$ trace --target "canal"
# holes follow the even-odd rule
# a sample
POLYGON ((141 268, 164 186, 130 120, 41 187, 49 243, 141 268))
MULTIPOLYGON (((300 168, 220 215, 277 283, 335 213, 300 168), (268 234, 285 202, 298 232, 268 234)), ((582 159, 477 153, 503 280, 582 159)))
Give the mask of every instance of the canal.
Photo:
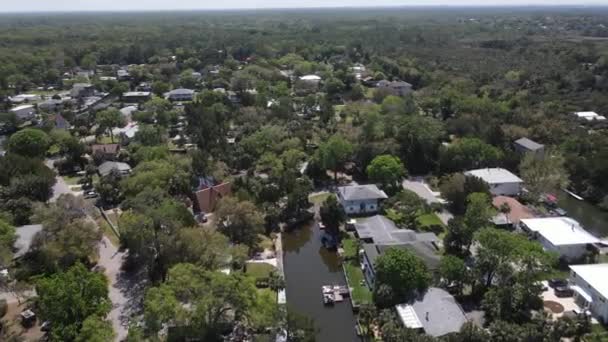
POLYGON ((314 320, 317 331, 317 342, 342 342, 359 341, 355 331, 355 318, 349 300, 330 306, 324 306, 322 302, 321 286, 332 284, 345 285, 346 283, 339 260, 335 252, 328 252, 322 245, 320 241, 320 232, 316 224, 311 224, 288 233, 283 233, 283 252, 287 299, 288 306, 296 312, 307 316, 314 320))
POLYGON ((558 205, 562 208, 567 211, 567 216, 568 216, 576 220, 588 231, 600 238, 608 238, 608 212, 603 211, 590 203, 583 200, 578 200, 569 195, 564 192, 560 192, 558 195, 558 205))

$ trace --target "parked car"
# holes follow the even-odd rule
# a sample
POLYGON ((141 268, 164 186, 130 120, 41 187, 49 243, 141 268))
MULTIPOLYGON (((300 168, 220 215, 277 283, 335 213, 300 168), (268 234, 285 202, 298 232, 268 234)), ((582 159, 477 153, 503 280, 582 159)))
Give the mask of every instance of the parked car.
POLYGON ((97 192, 93 191, 89 191, 84 194, 84 198, 87 199, 91 199, 96 198, 100 195, 97 192))
POLYGON ((560 287, 565 287, 569 284, 568 283, 566 279, 555 278, 548 280, 548 282, 549 286, 553 288, 560 287))
POLYGON ((566 297, 572 297, 573 295, 574 294, 572 289, 566 286, 559 286, 554 288, 554 292, 556 296, 561 298, 566 297))

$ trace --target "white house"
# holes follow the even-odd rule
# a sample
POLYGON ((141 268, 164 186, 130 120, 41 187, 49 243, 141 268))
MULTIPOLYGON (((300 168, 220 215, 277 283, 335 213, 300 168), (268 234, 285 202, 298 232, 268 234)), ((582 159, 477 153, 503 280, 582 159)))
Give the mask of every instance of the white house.
POLYGON ((496 196, 503 195, 510 196, 514 196, 519 194, 522 188, 523 180, 506 169, 498 168, 485 168, 483 169, 478 169, 465 172, 465 175, 474 176, 480 178, 489 185, 491 193, 496 196))
POLYGON ((604 323, 608 323, 608 263, 598 264, 574 265, 570 266, 570 283, 575 295, 575 302, 580 306, 591 312, 596 318, 601 319, 604 323))
POLYGON ((563 258, 568 261, 580 259, 588 252, 589 246, 600 242, 600 240, 582 228, 578 222, 568 217, 549 217, 547 218, 540 218, 522 219, 520 222, 522 229, 529 231, 536 237, 546 250, 556 252, 563 258))
POLYGON ((592 111, 586 111, 582 112, 574 112, 574 114, 577 118, 586 120, 587 121, 592 121, 596 120, 597 121, 601 121, 606 120, 606 117, 598 114, 592 111))
POLYGON ((374 213, 378 211, 378 200, 387 199, 388 197, 385 192, 379 189, 376 185, 371 184, 369 185, 358 185, 339 187, 338 190, 338 198, 346 213, 349 214, 363 214, 374 213))
POLYGON ((300 77, 300 80, 307 82, 313 83, 317 83, 321 81, 322 78, 320 76, 314 75, 305 75, 300 77))
POLYGON ((35 117, 36 111, 34 106, 32 105, 21 105, 10 109, 10 112, 14 114, 18 120, 22 121, 26 121, 31 119, 35 117))

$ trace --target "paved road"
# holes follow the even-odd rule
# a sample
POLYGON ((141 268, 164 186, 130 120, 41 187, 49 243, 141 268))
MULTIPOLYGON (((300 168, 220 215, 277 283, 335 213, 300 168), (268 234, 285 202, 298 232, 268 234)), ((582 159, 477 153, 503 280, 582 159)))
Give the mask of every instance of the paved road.
MULTIPOLYGON (((53 194, 50 200, 48 201, 52 202, 55 202, 60 195, 65 194, 74 194, 70 189, 69 185, 67 184, 61 176, 57 175, 56 178, 56 182, 54 186, 53 187, 53 194)), ((50 159, 46 159, 45 163, 49 168, 54 169, 53 164, 54 160, 50 159)))

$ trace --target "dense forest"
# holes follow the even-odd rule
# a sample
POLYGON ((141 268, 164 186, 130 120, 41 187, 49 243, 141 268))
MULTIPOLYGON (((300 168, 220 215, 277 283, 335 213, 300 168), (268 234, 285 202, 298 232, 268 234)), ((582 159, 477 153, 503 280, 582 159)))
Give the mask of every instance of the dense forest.
MULTIPOLYGON (((323 248, 341 250, 345 273, 358 275, 357 300, 363 299, 357 321, 366 337, 379 333, 385 341, 558 341, 563 337, 578 339, 593 332, 587 316, 552 320, 543 314, 541 281, 568 271, 566 263, 521 232, 494 229, 498 211, 509 221, 510 206, 495 207, 488 184, 464 171, 503 168, 521 177, 526 190, 510 193, 539 216, 554 215, 558 207, 546 208, 548 198, 565 187, 603 210, 608 210, 608 8, 518 8, 468 9, 399 8, 395 9, 294 10, 0 15, 0 291, 15 297, 36 288, 32 307, 50 326, 47 336, 56 341, 167 340, 241 341, 256 335, 256 341, 316 341, 313 321, 278 304, 286 286, 281 266, 281 236, 312 222, 323 231, 323 248), (359 261, 361 244, 347 229, 347 213, 339 186, 356 183, 377 195, 373 209, 397 228, 432 235, 438 269, 429 270, 419 256, 399 248, 390 248, 377 258, 378 282, 366 285, 359 261), (433 337, 402 328, 391 308, 431 286, 445 288, 469 309, 483 312, 483 322, 472 321, 450 335, 433 337), (425 198, 405 187, 405 179, 422 179, 429 193, 441 193, 442 200, 425 198), (13 247, 19 233, 38 225, 28 250, 20 252, 13 247), (532 148, 543 145, 543 155, 522 152, 514 142, 521 139, 532 148), (117 296, 117 286, 128 287, 117 296)), ((1 321, 0 340, 20 341, 14 326, 1 321)), ((600 252, 585 249, 583 263, 596 262, 600 252)), ((0 319, 8 305, 0 300, 0 319)))

